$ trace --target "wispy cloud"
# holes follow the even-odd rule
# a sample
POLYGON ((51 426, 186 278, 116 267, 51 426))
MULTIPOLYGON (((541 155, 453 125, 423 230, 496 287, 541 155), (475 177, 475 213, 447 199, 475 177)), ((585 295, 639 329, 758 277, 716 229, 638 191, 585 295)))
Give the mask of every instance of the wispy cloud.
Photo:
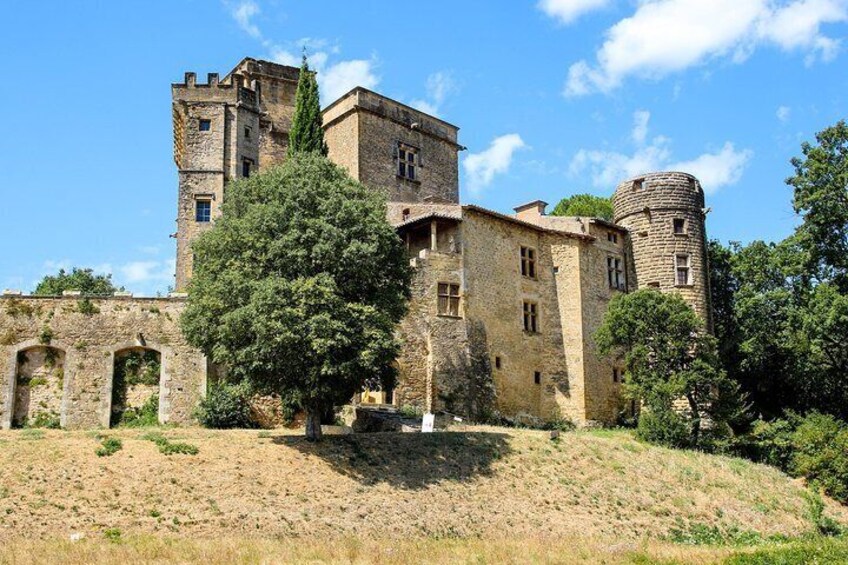
POLYGON ((824 35, 821 30, 823 24, 848 21, 848 0, 645 0, 638 3, 635 14, 618 22, 606 31, 606 41, 597 52, 595 64, 582 60, 570 66, 564 93, 568 96, 578 96, 596 92, 609 92, 621 86, 624 80, 631 76, 654 79, 720 58, 727 58, 736 64, 744 61, 758 48, 765 45, 775 45, 784 50, 800 50, 806 53, 805 63, 810 64, 819 59, 827 61, 835 57, 840 45, 839 40, 824 35))
POLYGON ((560 23, 567 24, 571 23, 586 13, 606 7, 610 4, 610 0, 541 0, 538 4, 538 8, 551 17, 557 19, 560 23))
POLYGON ((326 105, 357 86, 373 89, 379 84, 380 78, 376 71, 378 64, 376 56, 366 59, 337 60, 341 50, 336 46, 331 46, 328 41, 316 38, 302 38, 294 42, 280 43, 269 39, 256 22, 256 17, 261 14, 261 7, 255 0, 243 0, 229 5, 230 14, 242 30, 259 41, 268 52, 268 57, 278 63, 291 66, 301 66, 301 49, 307 49, 311 69, 316 71, 321 93, 322 103, 326 105))
POLYGON ((650 172, 662 170, 671 170, 687 172, 698 177, 706 193, 713 193, 721 188, 738 182, 753 154, 750 150, 737 150, 732 142, 727 142, 717 151, 707 152, 688 160, 676 161, 672 158, 671 141, 666 137, 659 135, 647 142, 650 113, 646 111, 636 111, 634 115, 634 125, 630 136, 635 145, 635 150, 630 154, 611 151, 580 149, 571 160, 569 171, 570 175, 577 176, 588 173, 594 186, 610 189, 624 179, 650 172))
POLYGON ((779 106, 776 112, 776 116, 780 122, 784 123, 788 122, 791 116, 791 108, 787 106, 779 106))
POLYGON ((468 186, 471 193, 475 195, 481 194, 484 188, 490 185, 496 175, 505 173, 509 170, 515 152, 527 146, 518 133, 513 133, 495 137, 487 149, 478 153, 469 154, 463 161, 463 166, 468 179, 468 186))
POLYGON ((457 85, 451 73, 447 71, 438 71, 428 76, 426 83, 426 98, 411 101, 410 105, 424 112, 435 116, 439 116, 441 107, 449 95, 457 91, 457 85))

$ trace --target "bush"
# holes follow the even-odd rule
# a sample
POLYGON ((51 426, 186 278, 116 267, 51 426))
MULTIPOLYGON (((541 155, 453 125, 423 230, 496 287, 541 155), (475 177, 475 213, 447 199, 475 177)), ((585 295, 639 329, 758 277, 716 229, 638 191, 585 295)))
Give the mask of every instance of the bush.
POLYGON ((249 402, 250 393, 246 386, 242 385, 220 384, 210 388, 206 396, 200 403, 196 415, 197 419, 204 427, 216 429, 249 428, 256 427, 251 417, 249 402))
POLYGON ((823 489, 825 493, 844 504, 848 504, 848 427, 842 422, 829 415, 814 413, 807 416, 799 425, 793 436, 792 442, 795 451, 792 460, 792 472, 804 477, 814 485, 823 489))
POLYGON ((160 453, 167 455, 179 454, 194 455, 198 454, 199 450, 197 446, 191 444, 180 442, 173 442, 165 441, 167 442, 157 443, 160 453))
POLYGON ((636 434, 639 439, 651 443, 673 448, 686 448, 691 446, 691 435, 689 427, 683 417, 671 410, 652 411, 644 410, 640 416, 637 427, 636 434))
POLYGON ((122 441, 117 438, 104 438, 101 443, 101 447, 98 448, 95 452, 98 457, 110 456, 122 449, 122 441))
POLYGON ((132 428, 152 426, 158 425, 159 398, 159 394, 153 394, 148 399, 141 407, 131 407, 124 410, 122 414, 118 425, 121 427, 128 427, 132 428))
POLYGON ((797 424, 795 420, 778 419, 770 422, 759 420, 753 423, 751 432, 738 440, 734 450, 736 454, 756 462, 767 464, 788 472, 792 466, 793 448, 793 437, 797 424))

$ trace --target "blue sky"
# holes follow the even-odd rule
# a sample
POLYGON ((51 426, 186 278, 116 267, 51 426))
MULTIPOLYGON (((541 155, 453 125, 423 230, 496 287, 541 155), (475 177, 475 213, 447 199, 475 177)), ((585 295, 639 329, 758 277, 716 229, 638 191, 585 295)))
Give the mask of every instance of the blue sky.
POLYGON ((6 0, 0 46, 5 79, 0 98, 4 113, 0 152, 0 288, 31 290, 40 277, 61 267, 86 266, 112 273, 117 282, 142 295, 163 291, 172 283, 177 179, 173 162, 169 84, 180 81, 185 71, 225 73, 245 56, 295 63, 304 44, 317 68, 325 101, 357 84, 427 110, 460 127, 462 199, 501 211, 539 197, 551 203, 579 191, 609 196, 618 180, 649 170, 680 167, 699 175, 708 193, 708 233, 724 241, 777 240, 789 234, 796 222, 784 180, 792 171, 788 161, 814 133, 845 117, 848 98, 848 0, 639 0, 430 1, 422 3, 269 0, 197 1, 47 2, 6 0))

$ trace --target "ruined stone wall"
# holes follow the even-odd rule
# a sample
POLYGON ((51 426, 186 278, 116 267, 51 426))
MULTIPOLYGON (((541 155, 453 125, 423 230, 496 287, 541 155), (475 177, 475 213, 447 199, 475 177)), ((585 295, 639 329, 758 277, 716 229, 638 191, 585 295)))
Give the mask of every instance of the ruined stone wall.
MULTIPOLYGON (((184 303, 181 299, 152 299, 115 297, 81 300, 77 297, 29 297, 1 296, 0 301, 0 428, 11 427, 21 383, 26 380, 32 363, 45 368, 42 350, 46 345, 57 351, 62 361, 60 416, 63 428, 80 428, 108 427, 111 408, 114 360, 116 354, 131 348, 144 347, 158 351, 161 356, 159 399, 159 419, 161 423, 188 424, 193 422, 193 411, 205 391, 207 366, 205 357, 185 342, 178 323, 184 303)), ((53 409, 55 401, 47 399, 48 409, 53 409)), ((58 369, 54 369, 54 380, 58 379, 58 369)), ((53 381, 51 390, 59 386, 53 381)))
POLYGON ((638 288, 655 287, 665 292, 671 291, 680 294, 706 322, 707 327, 711 329, 712 315, 710 302, 704 209, 704 193, 697 179, 687 173, 664 172, 650 174, 620 183, 613 197, 615 222, 629 229, 636 279, 635 283, 638 288), (675 257, 679 253, 686 253, 690 258, 691 284, 679 285, 676 280, 675 257), (685 220, 684 234, 674 234, 673 222, 676 217, 685 220))

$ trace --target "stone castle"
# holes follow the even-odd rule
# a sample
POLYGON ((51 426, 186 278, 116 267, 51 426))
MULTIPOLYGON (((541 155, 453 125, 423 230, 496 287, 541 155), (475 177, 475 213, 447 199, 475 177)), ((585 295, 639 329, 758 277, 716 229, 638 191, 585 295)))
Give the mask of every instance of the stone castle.
MULTIPOLYGON (((409 312, 398 328, 403 345, 398 362, 399 378, 394 390, 364 392, 360 401, 468 415, 492 410, 520 420, 569 419, 581 425, 610 424, 634 408, 621 398, 621 360, 600 356, 592 340, 614 295, 645 286, 678 293, 711 325, 706 247, 704 193, 696 177, 678 172, 651 173, 619 183, 613 198, 614 222, 588 217, 558 217, 545 215, 546 202, 536 201, 518 206, 512 216, 459 202, 458 127, 359 86, 324 108, 323 117, 329 157, 363 184, 388 195, 387 216, 406 245, 415 273, 409 312)), ((36 297, 8 291, 0 299, 0 427, 9 428, 50 412, 67 428, 108 426, 115 411, 116 361, 129 352, 153 351, 161 357, 157 411, 161 422, 187 424, 213 373, 204 355, 187 344, 179 331, 178 319, 192 272, 191 241, 215 222, 229 182, 280 163, 285 159, 299 69, 246 57, 224 78, 209 73, 206 83, 198 83, 194 73, 186 73, 184 82, 172 85, 174 156, 179 175, 176 289, 168 298, 140 298, 124 293, 89 300, 69 293, 61 297, 36 297)), ((120 400, 130 406, 140 396, 130 391, 120 400)))

